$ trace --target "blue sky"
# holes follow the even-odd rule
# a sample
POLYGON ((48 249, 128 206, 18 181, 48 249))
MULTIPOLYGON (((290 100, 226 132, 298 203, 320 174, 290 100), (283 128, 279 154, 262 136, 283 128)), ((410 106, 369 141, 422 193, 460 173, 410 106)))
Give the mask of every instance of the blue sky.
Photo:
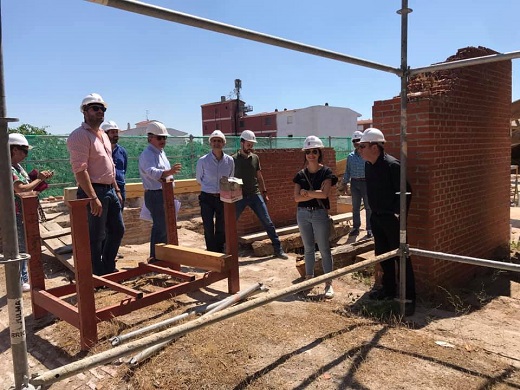
MULTIPOLYGON (((68 134, 81 124, 80 101, 90 92, 100 93, 110 106, 105 119, 115 120, 122 128, 147 118, 163 121, 166 125, 196 135, 201 135, 200 105, 219 100, 233 91, 235 78, 242 79, 241 98, 254 108, 253 114, 323 104, 349 108, 361 113, 363 119, 370 118, 373 101, 387 99, 399 94, 399 78, 389 73, 352 65, 144 16, 80 0, 5 0, 1 2, 7 116, 20 118, 20 122, 47 127, 53 134, 68 134)), ((151 4, 269 34, 395 67, 400 67, 400 16, 395 13, 401 7, 401 0, 329 1, 289 0, 276 1, 186 0, 149 0, 151 4)), ((413 11, 409 16, 408 60, 411 67, 420 67, 443 61, 462 47, 483 46, 501 52, 520 51, 520 39, 517 18, 520 13, 520 2, 516 0, 439 0, 431 1, 408 0, 413 11)), ((513 61, 513 100, 520 99, 520 58, 513 61)))

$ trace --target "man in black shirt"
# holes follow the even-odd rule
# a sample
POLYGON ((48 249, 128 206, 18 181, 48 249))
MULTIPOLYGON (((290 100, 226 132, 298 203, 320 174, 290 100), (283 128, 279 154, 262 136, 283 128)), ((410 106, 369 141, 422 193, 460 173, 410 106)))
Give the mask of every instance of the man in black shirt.
MULTIPOLYGON (((365 130, 360 141, 359 150, 362 157, 366 162, 365 173, 368 199, 372 212, 370 220, 375 243, 375 254, 379 255, 390 251, 399 248, 400 242, 399 236, 400 232, 399 216, 400 212, 400 161, 385 152, 383 147, 385 140, 383 133, 379 129, 371 128, 365 130)), ((370 298, 375 299, 394 299, 396 295, 396 267, 399 263, 399 255, 380 263, 383 270, 382 289, 371 291, 370 298)), ((406 315, 412 315, 415 309, 415 283, 413 269, 409 256, 406 260, 406 299, 410 301, 406 305, 406 315)), ((411 194, 411 188, 407 182, 407 192, 411 194)), ((411 195, 407 199, 407 210, 411 199, 411 195)))

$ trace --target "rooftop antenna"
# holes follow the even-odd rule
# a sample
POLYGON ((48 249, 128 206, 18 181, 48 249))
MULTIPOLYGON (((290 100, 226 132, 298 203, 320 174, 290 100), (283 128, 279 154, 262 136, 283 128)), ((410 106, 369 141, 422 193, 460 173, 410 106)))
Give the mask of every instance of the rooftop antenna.
POLYGON ((146 110, 146 119, 148 122, 149 118, 149 110, 146 110))

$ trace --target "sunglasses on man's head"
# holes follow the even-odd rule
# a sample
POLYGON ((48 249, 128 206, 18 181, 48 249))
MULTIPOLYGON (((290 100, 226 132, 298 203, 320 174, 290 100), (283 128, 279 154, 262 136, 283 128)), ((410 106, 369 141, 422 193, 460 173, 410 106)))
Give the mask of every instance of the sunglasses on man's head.
POLYGON ((106 108, 102 105, 91 105, 87 107, 90 108, 94 111, 97 112, 100 110, 103 112, 106 112, 106 108))
POLYGON ((320 152, 316 149, 311 149, 313 150, 307 150, 306 149, 305 154, 308 155, 312 153, 314 155, 318 155, 319 153, 320 152))

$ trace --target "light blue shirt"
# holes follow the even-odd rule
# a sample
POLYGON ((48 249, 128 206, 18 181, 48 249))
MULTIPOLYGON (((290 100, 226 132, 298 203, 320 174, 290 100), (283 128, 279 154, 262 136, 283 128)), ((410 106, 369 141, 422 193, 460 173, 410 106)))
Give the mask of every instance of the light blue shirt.
POLYGON ((347 164, 345 173, 343 179, 343 183, 350 183, 351 178, 357 179, 361 179, 365 178, 365 162, 359 153, 355 150, 348 155, 347 160, 347 164))
MULTIPOLYGON (((148 144, 147 148, 142 152, 139 158, 139 173, 145 190, 157 190, 162 189, 162 185, 161 178, 164 171, 171 169, 171 166, 167 157, 164 151, 157 148, 151 144, 148 144)), ((166 178, 167 179, 173 178, 173 175, 166 178)))
POLYGON ((196 168, 196 180, 201 186, 201 191, 209 193, 220 193, 219 184, 220 178, 224 176, 227 177, 234 177, 234 159, 230 156, 224 153, 221 159, 218 161, 212 151, 199 159, 196 168))

